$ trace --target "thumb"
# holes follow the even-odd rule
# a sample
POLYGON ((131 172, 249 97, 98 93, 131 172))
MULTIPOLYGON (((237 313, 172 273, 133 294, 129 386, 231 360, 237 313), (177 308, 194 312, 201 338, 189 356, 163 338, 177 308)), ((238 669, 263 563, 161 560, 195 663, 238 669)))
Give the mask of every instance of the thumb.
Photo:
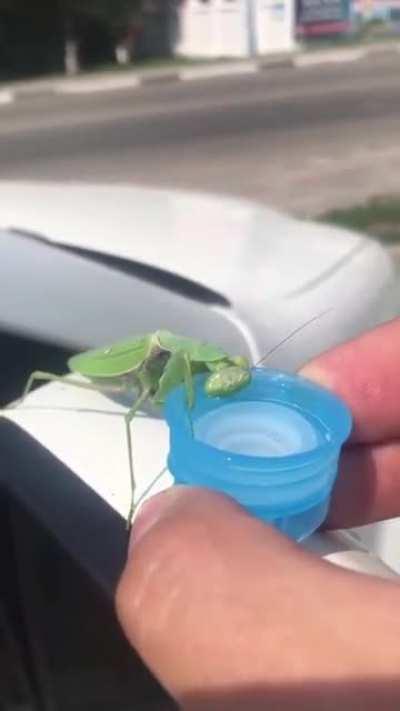
MULTIPOLYGON (((287 708, 287 700, 279 695, 274 699, 273 689, 289 688, 299 668, 299 652, 301 648, 301 679, 307 681, 307 669, 314 681, 317 675, 318 659, 322 658, 328 669, 338 664, 340 656, 326 648, 326 629, 314 629, 310 639, 310 619, 326 619, 326 607, 336 604, 336 569, 312 556, 270 527, 251 517, 229 498, 203 489, 175 487, 149 501, 142 509, 133 527, 131 552, 117 592, 117 613, 128 639, 164 686, 186 708, 208 708, 207 704, 195 701, 210 690, 217 694, 209 708, 246 708, 244 689, 263 690, 261 702, 254 696, 246 700, 252 709, 287 708), (233 689, 235 693, 224 705, 219 694, 233 689), (265 704, 266 685, 271 706, 265 704)), ((321 708, 299 704, 297 708, 321 708)))

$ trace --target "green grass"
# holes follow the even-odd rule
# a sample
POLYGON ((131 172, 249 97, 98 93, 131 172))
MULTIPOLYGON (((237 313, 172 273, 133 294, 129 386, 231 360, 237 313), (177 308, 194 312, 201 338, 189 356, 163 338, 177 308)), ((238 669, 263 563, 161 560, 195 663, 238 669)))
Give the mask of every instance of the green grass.
POLYGON ((347 209, 336 209, 323 214, 319 218, 320 221, 348 228, 368 234, 390 244, 400 242, 400 197, 394 196, 385 196, 371 199, 364 204, 351 207, 347 209))

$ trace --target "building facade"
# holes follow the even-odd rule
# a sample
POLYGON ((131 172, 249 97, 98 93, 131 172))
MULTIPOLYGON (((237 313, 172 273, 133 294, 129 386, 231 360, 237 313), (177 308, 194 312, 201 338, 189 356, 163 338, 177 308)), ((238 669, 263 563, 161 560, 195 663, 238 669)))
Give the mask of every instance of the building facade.
POLYGON ((294 0, 182 0, 178 5, 178 28, 175 51, 179 55, 195 57, 236 57, 240 58, 268 53, 289 51, 293 49, 295 42, 294 37, 295 17, 294 0))

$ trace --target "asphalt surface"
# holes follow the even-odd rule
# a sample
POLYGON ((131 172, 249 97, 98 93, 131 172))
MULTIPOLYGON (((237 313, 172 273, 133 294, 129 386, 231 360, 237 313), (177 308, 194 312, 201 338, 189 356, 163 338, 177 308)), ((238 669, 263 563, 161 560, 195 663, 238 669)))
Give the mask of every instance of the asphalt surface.
POLYGON ((112 181, 197 189, 249 197, 296 213, 313 215, 335 205, 347 205, 369 196, 400 191, 400 55, 380 53, 362 61, 303 68, 275 68, 253 75, 150 85, 138 89, 81 95, 31 96, 0 107, 0 179, 112 181))

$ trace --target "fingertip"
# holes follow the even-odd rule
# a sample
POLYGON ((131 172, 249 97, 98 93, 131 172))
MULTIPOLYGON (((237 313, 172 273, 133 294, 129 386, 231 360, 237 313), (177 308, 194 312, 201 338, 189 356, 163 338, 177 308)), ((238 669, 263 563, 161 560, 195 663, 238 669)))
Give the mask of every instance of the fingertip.
POLYGON ((128 553, 129 557, 132 553, 134 548, 142 537, 165 516, 172 507, 183 498, 189 494, 187 487, 181 486, 173 486, 145 500, 140 506, 134 516, 132 523, 128 553))
POLYGON ((301 368, 300 374, 334 392, 345 401, 353 414, 354 426, 351 438, 352 442, 378 442, 398 436, 400 416, 400 380, 398 368, 398 358, 400 351, 400 318, 366 332, 354 339, 341 344, 321 354, 301 368))
POLYGON ((304 366, 299 372, 299 375, 321 386, 322 386, 332 390, 334 383, 333 375, 328 369, 324 368, 316 362, 312 361, 304 366))

